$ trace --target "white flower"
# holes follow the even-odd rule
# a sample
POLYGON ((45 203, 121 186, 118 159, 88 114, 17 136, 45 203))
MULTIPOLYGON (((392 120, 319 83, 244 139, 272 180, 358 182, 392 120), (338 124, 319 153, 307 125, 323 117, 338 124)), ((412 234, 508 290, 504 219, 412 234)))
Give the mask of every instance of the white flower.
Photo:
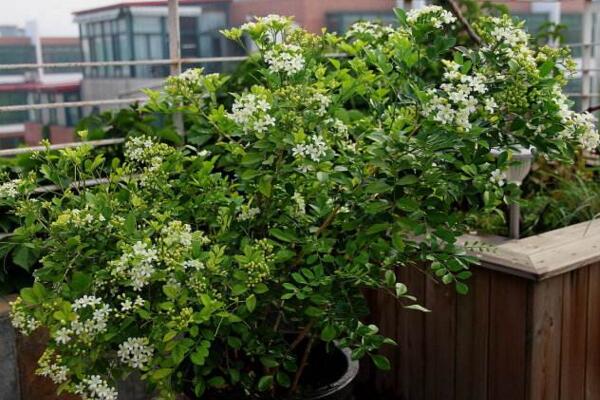
POLYGON ((132 300, 128 298, 121 302, 121 311, 123 312, 127 312, 133 309, 133 302, 131 301, 132 300))
POLYGON ((76 394, 81 395, 84 400, 117 400, 118 392, 113 388, 109 386, 107 382, 102 379, 99 375, 93 375, 88 378, 82 379, 81 383, 76 386, 76 394))
POLYGON ((487 98, 485 101, 484 107, 487 112, 490 113, 490 114, 494 112, 498 106, 494 99, 490 97, 491 98, 487 98))
POLYGON ((264 94, 246 93, 236 99, 232 107, 232 112, 228 114, 228 117, 242 128, 246 134, 251 131, 263 133, 271 126, 275 125, 275 120, 267 112, 272 108, 264 94))
POLYGON ((21 183, 22 181, 20 179, 16 179, 11 181, 5 182, 0 185, 0 198, 11 199, 13 199, 17 197, 19 193, 18 191, 18 187, 21 183))
POLYGON ((430 5, 425 7, 410 10, 407 14, 407 22, 414 24, 418 22, 423 22, 428 23, 439 29, 444 25, 447 25, 455 22, 456 18, 450 12, 439 6, 430 5))
POLYGON ((296 203, 297 209, 299 214, 305 214, 306 210, 306 206, 304 197, 298 192, 294 192, 294 194, 292 198, 296 203))
POLYGON ((141 369, 147 368, 152 358, 154 350, 153 346, 149 345, 149 339, 144 337, 145 338, 129 338, 125 342, 120 344, 117 354, 121 362, 132 368, 141 369))
POLYGON ((237 217, 238 222, 239 221, 246 221, 254 219, 256 216, 260 214, 260 209, 255 207, 252 207, 252 208, 247 205, 242 205, 241 208, 240 213, 237 217))
POLYGON ((55 341, 59 344, 64 344, 68 343, 71 339, 71 336, 72 332, 69 328, 63 327, 56 331, 55 335, 54 336, 55 341))
POLYGON ((23 304, 22 300, 19 296, 16 300, 10 303, 11 308, 10 312, 11 324, 24 335, 29 335, 39 327, 42 324, 32 316, 28 315, 25 310, 23 304))
POLYGON ((155 264, 158 260, 158 252, 154 247, 150 247, 147 243, 139 241, 132 246, 130 251, 124 252, 118 260, 111 261, 109 265, 113 267, 112 274, 115 276, 127 279, 134 290, 139 291, 149 283, 151 278, 155 271, 155 264))
POLYGON ((61 384, 67 381, 70 370, 65 366, 61 364, 62 360, 61 356, 56 354, 53 350, 46 349, 38 361, 38 368, 35 374, 49 378, 56 384, 61 384))
POLYGON ((504 172, 499 169, 496 169, 491 173, 490 180, 491 181, 495 183, 499 186, 501 187, 505 185, 506 176, 504 172))
POLYGON ((315 93, 312 97, 312 101, 316 103, 318 107, 317 112, 318 115, 322 116, 326 114, 327 113, 327 109, 331 103, 331 98, 328 97, 321 93, 315 93))
POLYGON ((299 157, 303 158, 307 157, 311 159, 312 161, 317 162, 321 161, 322 158, 326 156, 328 148, 327 144, 321 136, 313 136, 309 143, 299 144, 295 145, 292 149, 292 153, 295 157, 299 157))
POLYGON ((290 44, 282 44, 272 49, 265 52, 264 57, 265 60, 269 66, 269 70, 275 73, 283 72, 289 75, 293 75, 303 70, 305 66, 305 60, 302 54, 302 50, 299 46, 290 44))

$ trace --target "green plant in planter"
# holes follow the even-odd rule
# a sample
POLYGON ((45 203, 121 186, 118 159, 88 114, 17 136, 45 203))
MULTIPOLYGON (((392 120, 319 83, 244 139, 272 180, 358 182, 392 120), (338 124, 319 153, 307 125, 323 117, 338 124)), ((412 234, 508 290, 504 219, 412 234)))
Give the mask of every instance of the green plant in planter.
POLYGON ((261 51, 253 59, 256 85, 222 99, 223 77, 192 70, 168 80, 165 94, 150 93, 149 113, 182 113, 187 131, 195 131, 195 144, 175 148, 146 136, 131 137, 122 156, 109 162, 86 147, 41 155, 43 173, 60 188, 54 195, 36 196, 31 192, 36 179, 4 183, 0 197, 23 222, 18 232, 42 258, 33 287, 23 290, 12 308, 13 324, 27 335, 42 325, 50 331, 49 347, 40 360, 39 373, 86 399, 115 400, 115 381, 136 370, 161 398, 170 399, 180 392, 226 398, 242 393, 249 398, 283 398, 301 393, 307 356, 320 343, 350 348, 355 359, 369 356, 378 368, 391 368, 377 349, 393 342, 359 321, 367 314, 363 288, 387 290, 413 309, 424 310, 396 278, 396 270, 427 262, 436 276, 465 294, 471 259, 455 242, 465 229, 464 210, 494 210, 504 195, 500 170, 510 162, 508 153, 496 160, 488 154, 490 147, 533 143, 551 155, 565 156, 594 133, 583 118, 537 96, 548 107, 529 110, 532 121, 522 126, 510 89, 532 91, 550 86, 553 94, 561 81, 561 68, 534 61, 527 70, 548 70, 543 81, 515 80, 525 66, 501 60, 505 52, 529 53, 519 30, 507 20, 484 20, 480 26, 482 36, 489 31, 491 44, 485 50, 453 48, 453 16, 437 6, 407 14, 400 13, 398 30, 367 24, 356 25, 347 37, 312 35, 293 27, 290 19, 271 15, 224 33, 235 41, 248 34, 261 51), (549 124, 561 117, 563 131, 539 130, 532 124, 549 124), (345 50, 347 59, 330 59, 326 51, 345 50), (103 177, 107 179, 92 187, 82 186, 81 181, 103 177))

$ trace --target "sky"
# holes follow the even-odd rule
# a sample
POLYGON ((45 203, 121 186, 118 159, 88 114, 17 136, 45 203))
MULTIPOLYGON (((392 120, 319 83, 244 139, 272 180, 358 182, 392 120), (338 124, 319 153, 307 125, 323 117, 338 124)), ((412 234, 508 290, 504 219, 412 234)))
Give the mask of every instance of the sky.
POLYGON ((73 23, 73 19, 72 12, 84 9, 113 4, 123 2, 123 0, 0 0, 0 25, 16 25, 23 27, 28 20, 37 20, 41 36, 77 36, 78 32, 77 25, 73 23))

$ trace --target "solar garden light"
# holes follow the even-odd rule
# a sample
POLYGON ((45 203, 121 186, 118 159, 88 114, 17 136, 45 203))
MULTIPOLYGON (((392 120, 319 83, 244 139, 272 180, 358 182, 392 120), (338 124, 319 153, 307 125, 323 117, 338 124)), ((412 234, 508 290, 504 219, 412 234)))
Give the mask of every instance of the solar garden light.
MULTIPOLYGON (((527 148, 520 146, 516 146, 513 150, 511 161, 511 164, 505 172, 506 181, 520 186, 527 175, 530 172, 534 155, 533 154, 534 147, 527 148)), ((509 206, 509 237, 512 239, 519 239, 520 233, 520 207, 518 203, 511 203, 509 206)), ((501 149, 495 148, 490 151, 493 156, 497 157, 504 151, 501 149)))

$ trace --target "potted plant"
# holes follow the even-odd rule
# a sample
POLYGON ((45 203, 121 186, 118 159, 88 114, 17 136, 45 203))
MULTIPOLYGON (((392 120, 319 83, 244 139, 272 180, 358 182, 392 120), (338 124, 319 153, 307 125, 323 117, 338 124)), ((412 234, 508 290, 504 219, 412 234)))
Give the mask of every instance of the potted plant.
MULTIPOLYGON (((520 68, 454 46, 454 16, 438 6, 399 15, 399 29, 360 23, 346 37, 330 34, 315 36, 293 26, 289 18, 269 16, 224 33, 236 41, 249 36, 261 51, 252 57, 254 85, 224 98, 216 96, 228 78, 195 70, 168 79, 164 93, 151 93, 146 111, 156 114, 182 113, 189 136, 186 147, 159 142, 158 137, 180 141, 167 117, 164 126, 146 129, 156 137, 133 134, 125 144, 123 156, 108 160, 87 146, 38 154, 41 176, 54 183, 53 191, 40 195, 33 190, 39 177, 34 174, 2 184, 2 203, 13 207, 22 224, 12 239, 34 249, 41 257, 33 287, 22 290, 12 307, 13 324, 25 335, 42 326, 50 332, 50 342, 39 362, 39 373, 59 384, 59 389, 90 399, 112 400, 117 398, 115 382, 136 371, 159 398, 170 399, 181 393, 191 398, 337 398, 348 398, 357 360, 368 356, 378 368, 390 369, 390 362, 377 350, 392 341, 380 335, 376 326, 361 323, 367 312, 364 288, 387 290, 411 309, 424 310, 396 277, 396 269, 429 264, 433 275, 465 294, 471 259, 455 241, 466 228, 464 210, 494 211, 505 192, 492 177, 510 162, 506 156, 495 159, 489 154, 490 147, 532 141, 546 153, 568 154, 590 130, 588 125, 570 124, 570 136, 559 145, 560 131, 543 133, 531 138, 519 132, 508 136, 501 113, 510 103, 504 81, 488 81, 486 77, 520 73, 520 68), (328 58, 330 49, 345 51, 348 59, 328 58)), ((526 59, 553 76, 560 76, 560 67, 526 59)), ((534 110, 534 122, 558 111, 550 106, 534 110)), ((519 29, 503 19, 503 32, 518 34, 519 29)), ((507 45, 507 49, 523 48, 521 41, 507 45)), ((497 28, 482 23, 482 33, 497 28)))

